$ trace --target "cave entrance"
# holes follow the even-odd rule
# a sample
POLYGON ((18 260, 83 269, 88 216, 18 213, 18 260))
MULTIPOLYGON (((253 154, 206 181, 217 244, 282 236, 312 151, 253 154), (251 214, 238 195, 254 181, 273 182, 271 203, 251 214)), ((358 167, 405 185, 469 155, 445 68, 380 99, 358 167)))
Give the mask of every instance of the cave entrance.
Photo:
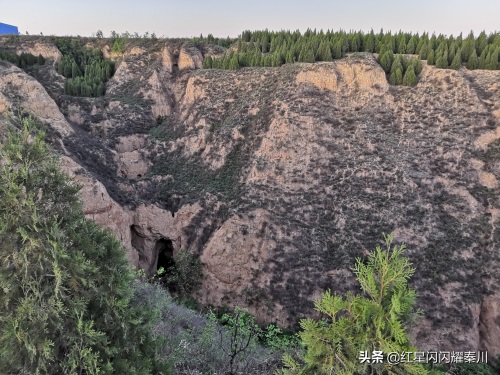
POLYGON ((173 56, 172 63, 173 61, 172 68, 172 73, 175 73, 179 71, 179 67, 178 63, 179 58, 179 54, 174 54, 173 56))
POLYGON ((157 254, 157 262, 156 271, 163 267, 163 269, 167 272, 175 266, 175 262, 173 256, 174 250, 173 245, 171 240, 165 239, 163 238, 156 241, 154 253, 157 254))

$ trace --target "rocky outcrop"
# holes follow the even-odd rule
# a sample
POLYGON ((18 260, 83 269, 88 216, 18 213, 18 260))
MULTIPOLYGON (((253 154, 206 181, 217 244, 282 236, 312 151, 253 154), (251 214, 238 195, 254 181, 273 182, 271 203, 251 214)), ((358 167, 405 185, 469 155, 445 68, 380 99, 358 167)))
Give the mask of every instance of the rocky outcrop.
POLYGON ((26 53, 30 53, 36 56, 41 55, 45 58, 54 60, 55 63, 57 63, 61 60, 62 56, 61 52, 57 48, 57 47, 52 44, 47 43, 43 42, 23 42, 16 50, 17 54, 26 53))
POLYGON ((492 353, 500 353, 500 342, 498 338, 500 337, 500 293, 497 292, 493 295, 486 297, 481 304, 479 315, 479 329, 480 345, 482 349, 487 350, 492 353))
POLYGON ((57 105, 40 83, 22 70, 13 65, 4 62, 0 62, 0 114, 9 108, 15 109, 21 108, 30 112, 40 120, 48 124, 63 136, 68 136, 74 132, 67 122, 57 105))
POLYGON ((131 135, 133 136, 123 137, 119 138, 119 143, 116 147, 116 152, 117 172, 119 176, 123 176, 129 178, 140 178, 147 175, 150 164, 147 159, 147 155, 145 155, 145 145, 147 141, 147 138, 143 136, 131 135))
POLYGON ((177 64, 177 62, 173 55, 168 47, 164 47, 161 52, 162 62, 163 67, 169 72, 172 73, 174 70, 174 64, 177 64))
POLYGON ((132 247, 131 243, 130 220, 130 214, 111 198, 102 183, 88 175, 83 168, 69 157, 63 156, 61 159, 61 170, 69 176, 74 178, 75 181, 82 186, 79 195, 84 207, 84 213, 86 217, 96 222, 113 233, 117 239, 121 241, 124 246, 127 250, 127 255, 130 261, 133 266, 138 266, 139 262, 139 256, 137 250, 132 247))
POLYGON ((166 88, 160 77, 161 73, 155 71, 151 75, 148 80, 148 88, 142 91, 145 98, 153 101, 151 108, 152 114, 155 119, 161 116, 168 116, 171 114, 173 105, 171 95, 168 88, 166 88))
POLYGON ((170 212, 153 205, 141 205, 133 209, 124 208, 111 198, 103 184, 93 178, 77 163, 67 156, 62 156, 61 161, 61 170, 73 178, 82 187, 79 194, 83 204, 85 216, 111 231, 127 250, 127 255, 132 265, 145 270, 147 276, 155 274, 157 269, 158 251, 157 243, 161 240, 171 241, 174 253, 185 247, 188 241, 183 229, 188 226, 200 209, 200 205, 194 204, 185 206, 174 215, 170 212))
POLYGON ((312 67, 304 63, 304 68, 298 73, 296 78, 298 83, 309 83, 321 89, 330 90, 347 97, 351 96, 355 96, 359 101, 362 97, 364 102, 368 101, 372 95, 379 95, 386 92, 389 87, 385 74, 375 62, 368 63, 366 60, 362 60, 358 65, 352 61, 340 60, 333 63, 322 63, 316 64, 312 67), (354 92, 358 94, 352 95, 354 92))
POLYGON ((163 66, 168 72, 172 73, 177 70, 198 69, 203 66, 203 56, 200 50, 191 43, 185 43, 180 46, 174 44, 170 44, 164 47, 161 53, 163 66))
POLYGON ((181 47, 179 56, 178 61, 179 70, 192 69, 197 69, 202 68, 203 64, 203 57, 200 50, 199 50, 193 45, 185 44, 181 47))

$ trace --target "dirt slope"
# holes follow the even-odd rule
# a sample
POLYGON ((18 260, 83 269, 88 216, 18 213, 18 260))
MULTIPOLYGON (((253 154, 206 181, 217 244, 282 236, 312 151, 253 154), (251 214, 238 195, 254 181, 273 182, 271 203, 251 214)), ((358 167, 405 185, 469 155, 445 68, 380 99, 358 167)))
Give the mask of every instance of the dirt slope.
POLYGON ((132 262, 151 273, 156 270, 159 253, 185 248, 200 255, 207 275, 198 297, 201 303, 248 306, 263 321, 274 321, 288 327, 312 312, 312 300, 327 288, 341 292, 356 287, 350 268, 356 259, 379 244, 383 233, 395 232, 398 240, 406 243, 417 274, 412 281, 420 295, 418 304, 426 312, 423 320, 413 329, 417 344, 424 349, 469 350, 484 348, 500 355, 500 304, 498 251, 500 242, 500 71, 441 70, 425 66, 416 88, 390 86, 372 55, 354 55, 332 63, 286 65, 279 68, 249 68, 238 71, 199 70, 201 52, 192 46, 168 44, 153 51, 137 49, 117 58, 118 69, 103 98, 91 99, 65 97, 49 67, 30 72, 49 90, 38 96, 51 105, 38 106, 27 85, 37 85, 31 77, 16 69, 16 82, 11 78, 15 68, 0 64, 0 113, 12 105, 21 105, 46 121, 56 119, 52 140, 66 157, 67 172, 77 171, 84 185, 82 195, 89 215, 113 230, 126 245, 132 262), (57 103, 63 116, 47 115, 42 109, 57 103))

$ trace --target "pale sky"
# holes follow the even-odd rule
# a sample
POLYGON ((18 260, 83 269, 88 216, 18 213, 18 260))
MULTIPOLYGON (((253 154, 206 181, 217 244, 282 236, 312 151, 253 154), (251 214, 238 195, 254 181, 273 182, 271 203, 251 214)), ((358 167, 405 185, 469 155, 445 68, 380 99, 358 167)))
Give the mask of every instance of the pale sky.
POLYGON ((396 31, 420 32, 424 31, 457 35, 461 32, 467 34, 471 29, 477 34, 484 29, 488 33, 500 30, 500 0, 423 0, 417 1, 357 0, 249 0, 245 1, 213 0, 145 0, 139 1, 119 0, 0 0, 0 22, 17 26, 23 35, 27 30, 30 34, 80 35, 88 36, 100 29, 107 37, 111 31, 124 32, 154 33, 158 36, 177 37, 188 37, 211 34, 220 37, 235 37, 245 30, 279 30, 284 29, 305 31, 309 27, 313 29, 354 30, 368 31, 373 28, 377 33, 380 29, 396 31))

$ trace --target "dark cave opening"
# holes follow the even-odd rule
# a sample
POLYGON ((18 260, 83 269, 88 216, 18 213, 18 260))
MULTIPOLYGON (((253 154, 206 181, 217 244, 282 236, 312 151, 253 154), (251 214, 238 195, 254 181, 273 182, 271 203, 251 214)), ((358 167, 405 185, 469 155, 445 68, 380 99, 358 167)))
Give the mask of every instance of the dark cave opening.
POLYGON ((156 269, 158 270, 162 267, 167 272, 175 266, 175 262, 173 256, 174 251, 172 241, 167 239, 162 238, 157 241, 155 247, 154 253, 157 254, 157 265, 156 269))
POLYGON ((175 73, 179 71, 179 67, 178 62, 179 58, 179 54, 174 54, 172 58, 172 72, 175 73))

